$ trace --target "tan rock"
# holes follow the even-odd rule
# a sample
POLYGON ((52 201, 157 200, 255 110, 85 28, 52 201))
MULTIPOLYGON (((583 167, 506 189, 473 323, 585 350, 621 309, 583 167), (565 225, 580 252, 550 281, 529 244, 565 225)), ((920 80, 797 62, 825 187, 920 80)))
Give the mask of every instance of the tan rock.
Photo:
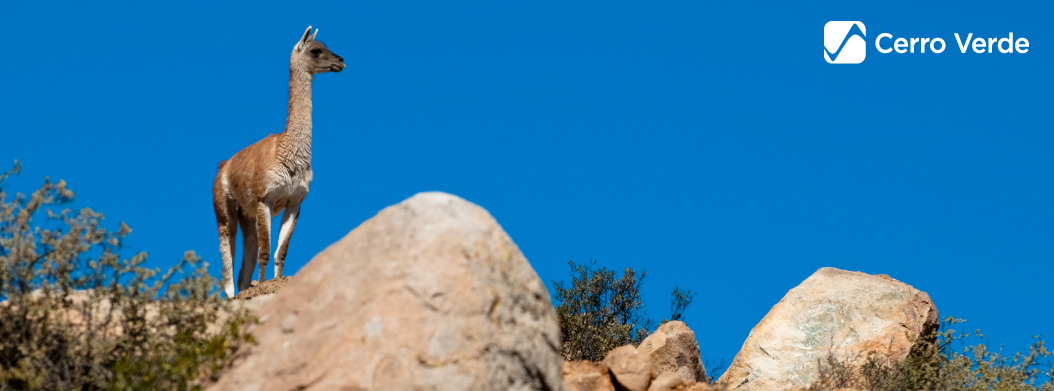
MULTIPOLYGON (((54 307, 50 312, 51 320, 60 321, 74 328, 79 332, 91 330, 98 332, 119 335, 123 333, 125 308, 115 308, 109 299, 109 294, 87 290, 71 290, 65 299, 69 300, 70 307, 54 307)), ((232 314, 229 310, 236 311, 240 308, 245 308, 252 312, 256 307, 234 303, 230 308, 217 308, 217 318, 206 325, 206 334, 215 334, 219 333, 232 314)), ((158 319, 162 311, 162 302, 158 301, 146 302, 143 308, 146 321, 157 331, 158 322, 164 326, 167 322, 158 319)), ((31 292, 28 298, 32 302, 36 303, 40 300, 62 300, 61 292, 52 292, 52 295, 45 296, 43 291, 38 289, 31 292)), ((9 300, 0 301, 0 306, 6 306, 11 304, 9 300)), ((175 329, 170 327, 166 327, 167 332, 174 333, 175 329)))
POLYGON ((648 391, 674 391, 676 387, 686 383, 676 372, 669 371, 662 373, 652 381, 647 390, 648 391))
POLYGON ((625 345, 611 350, 603 361, 609 368, 616 382, 616 389, 631 391, 647 391, 649 385, 655 373, 651 360, 647 353, 640 351, 631 345, 625 345))
POLYGON ((937 309, 927 294, 892 278, 830 268, 822 268, 789 292, 752 330, 731 365, 717 382, 733 390, 764 391, 780 391, 812 385, 818 378, 817 363, 831 355, 855 366, 862 364, 870 354, 882 355, 893 360, 902 360, 922 335, 932 335, 939 323, 937 309))
POLYGON ((255 312, 259 310, 263 305, 265 303, 271 300, 275 295, 275 293, 269 293, 255 296, 251 299, 237 300, 233 300, 232 304, 234 308, 242 308, 251 311, 255 312))
POLYGON ((257 311, 262 323, 252 332, 260 343, 244 352, 246 357, 237 361, 209 390, 243 391, 304 389, 319 390, 400 390, 423 389, 471 390, 563 390, 559 326, 545 286, 511 239, 485 210, 458 197, 442 193, 421 193, 395 206, 388 207, 319 254, 298 272, 295 278, 257 311))
POLYGON ((697 382, 707 380, 705 369, 702 364, 699 348, 694 333, 683 321, 671 321, 661 326, 641 343, 638 349, 648 353, 656 370, 660 373, 667 372, 674 372, 685 382, 697 382))
POLYGON ((602 363, 594 363, 587 361, 563 362, 563 379, 565 387, 567 391, 615 391, 610 372, 607 366, 602 363))
POLYGON ((696 382, 698 383, 684 384, 680 385, 673 389, 676 391, 726 391, 720 387, 716 387, 705 382, 696 382))
MULTIPOLYGON (((71 290, 65 298, 70 303, 68 308, 59 303, 63 299, 62 292, 53 291, 50 295, 45 295, 41 289, 35 289, 27 296, 28 300, 33 303, 38 303, 42 300, 52 301, 53 306, 49 306, 49 316, 53 321, 65 323, 79 332, 86 331, 90 328, 96 331, 119 335, 123 333, 123 319, 125 314, 124 309, 114 307, 107 295, 87 290, 71 290), (89 319, 93 320, 90 324, 89 319)), ((157 302, 145 304, 145 318, 151 322, 157 318, 159 311, 157 302)), ((0 306, 8 306, 19 301, 4 300, 0 302, 0 306)), ((216 328, 208 332, 215 332, 216 328)))
POLYGON ((276 293, 289 283, 294 276, 282 276, 284 277, 273 278, 262 283, 262 284, 258 281, 251 281, 250 287, 239 292, 232 298, 235 300, 250 300, 256 297, 276 293))

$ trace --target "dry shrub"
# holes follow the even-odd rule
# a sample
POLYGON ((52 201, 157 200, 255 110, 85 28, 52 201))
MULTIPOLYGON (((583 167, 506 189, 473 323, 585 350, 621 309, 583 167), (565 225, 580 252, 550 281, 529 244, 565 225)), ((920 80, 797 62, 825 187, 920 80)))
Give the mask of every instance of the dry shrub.
POLYGON ((854 357, 840 358, 832 354, 818 363, 819 379, 807 390, 814 391, 824 391, 842 388, 878 391, 906 391, 929 390, 967 391, 1054 391, 1054 383, 1050 380, 1054 372, 1054 367, 1049 359, 1051 355, 1040 336, 1036 336, 1027 354, 1016 353, 1012 356, 1005 355, 1001 348, 997 351, 991 351, 978 329, 972 334, 955 330, 953 326, 964 321, 948 316, 931 338, 922 338, 903 361, 891 361, 880 355, 872 355, 858 368, 850 364, 854 357), (975 345, 966 344, 969 337, 978 337, 983 341, 975 345))
POLYGON ((119 230, 111 232, 101 225, 104 216, 86 208, 75 214, 67 209, 57 213, 44 209, 43 225, 34 225, 45 205, 71 203, 74 195, 61 180, 56 184, 45 179, 44 185, 29 196, 18 193, 9 201, 3 190, 3 181, 20 170, 17 161, 14 169, 0 174, 0 321, 0 390, 183 390, 200 388, 201 384, 215 378, 229 364, 235 350, 252 339, 240 326, 252 320, 247 312, 235 309, 218 295, 214 280, 206 272, 206 264, 189 251, 180 263, 159 277, 158 271, 141 267, 147 256, 141 252, 127 259, 119 258, 123 240, 132 230, 121 222, 119 230))
MULTIPOLYGON (((602 267, 594 269, 595 261, 580 265, 569 260, 572 282, 568 287, 562 281, 553 281, 557 313, 562 334, 563 356, 566 361, 589 360, 595 362, 602 361, 612 349, 626 344, 638 345, 656 326, 656 322, 645 317, 645 306, 640 293, 645 275, 644 270, 638 275, 633 269, 625 268, 620 278, 615 271, 602 267)), ((686 309, 694 298, 694 293, 674 287, 671 293, 671 320, 682 320, 686 309)), ((667 323, 668 319, 663 319, 659 324, 667 323)))

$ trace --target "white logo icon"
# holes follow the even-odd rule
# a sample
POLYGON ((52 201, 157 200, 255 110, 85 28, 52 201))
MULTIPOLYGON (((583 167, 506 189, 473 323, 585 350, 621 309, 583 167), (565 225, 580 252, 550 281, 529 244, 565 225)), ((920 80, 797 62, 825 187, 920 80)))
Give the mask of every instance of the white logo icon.
POLYGON ((864 24, 858 21, 829 21, 824 28, 824 44, 825 50, 824 54, 826 62, 834 64, 858 64, 864 61, 866 54, 866 41, 865 43, 866 32, 864 24))

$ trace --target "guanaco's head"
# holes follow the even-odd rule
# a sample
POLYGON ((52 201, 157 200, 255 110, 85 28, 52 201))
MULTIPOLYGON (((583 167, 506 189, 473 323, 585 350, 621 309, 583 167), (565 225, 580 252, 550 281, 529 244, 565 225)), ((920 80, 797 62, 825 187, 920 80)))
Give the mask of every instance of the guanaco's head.
POLYGON ((291 68, 305 70, 311 73, 339 72, 345 68, 345 64, 342 57, 332 52, 321 42, 316 40, 318 30, 316 29, 314 34, 310 33, 312 28, 310 25, 305 31, 302 37, 295 46, 291 56, 291 68))

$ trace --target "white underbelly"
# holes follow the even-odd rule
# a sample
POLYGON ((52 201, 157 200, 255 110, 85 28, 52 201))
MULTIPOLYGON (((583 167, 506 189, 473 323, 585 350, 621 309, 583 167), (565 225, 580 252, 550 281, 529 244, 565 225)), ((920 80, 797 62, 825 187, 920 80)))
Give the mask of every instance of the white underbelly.
MULTIPOLYGON (((271 207, 273 216, 285 209, 290 205, 298 203, 304 199, 308 193, 311 177, 309 171, 307 175, 295 177, 284 176, 278 177, 272 177, 271 185, 266 188, 264 199, 265 204, 271 207)), ((237 201, 243 212, 250 218, 255 218, 257 210, 256 202, 258 197, 252 194, 243 194, 237 201)))

